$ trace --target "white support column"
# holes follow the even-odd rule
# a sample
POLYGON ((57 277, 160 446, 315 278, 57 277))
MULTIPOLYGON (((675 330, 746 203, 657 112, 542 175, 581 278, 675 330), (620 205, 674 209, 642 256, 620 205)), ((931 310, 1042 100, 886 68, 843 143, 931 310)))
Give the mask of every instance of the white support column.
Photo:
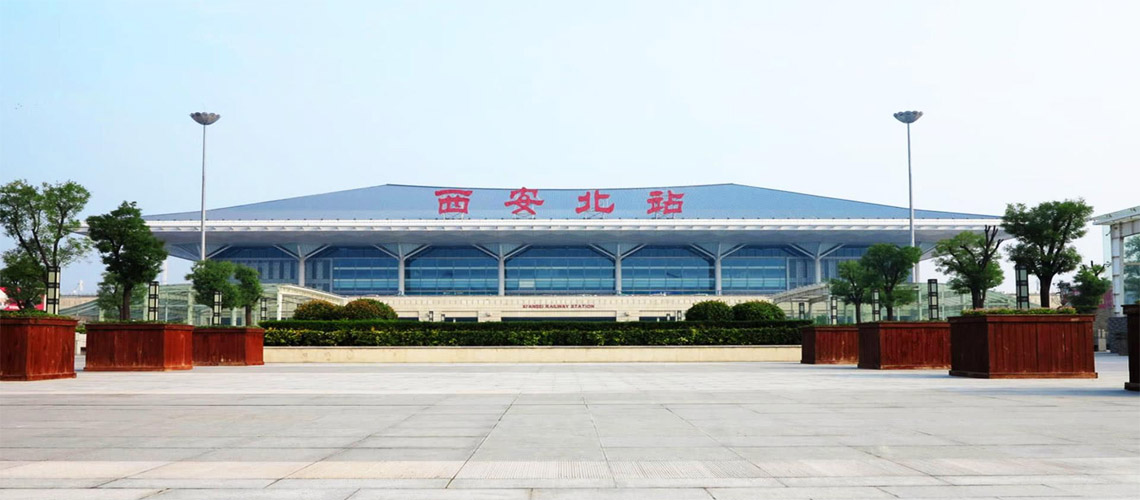
POLYGON ((615 291, 615 295, 622 296, 622 257, 620 253, 619 253, 614 256, 614 261, 615 291))
POLYGON ((719 249, 719 244, 718 247, 718 251, 714 260, 714 271, 715 293, 718 296, 722 295, 722 262, 723 256, 719 249))
POLYGON ((298 259, 298 277, 297 281, 299 286, 304 287, 305 285, 305 272, 306 268, 305 264, 308 257, 302 255, 298 259))
POLYGON ((499 256, 497 257, 498 265, 498 296, 505 296, 505 264, 506 258, 500 250, 499 256))
POLYGON ((1123 248, 1124 240, 1122 224, 1118 223, 1110 225, 1110 249, 1113 303, 1113 311, 1115 315, 1123 315, 1124 298, 1123 275, 1124 268, 1123 257, 1123 248))
POLYGON ((822 256, 817 255, 813 258, 814 262, 815 283, 822 283, 823 279, 822 270, 822 256))
POLYGON ((279 287, 276 292, 276 320, 282 320, 283 298, 283 294, 279 287))
POLYGON ((398 264, 397 268, 398 270, 398 285, 397 296, 404 296, 406 287, 405 267, 406 259, 404 256, 401 255, 396 257, 398 264))

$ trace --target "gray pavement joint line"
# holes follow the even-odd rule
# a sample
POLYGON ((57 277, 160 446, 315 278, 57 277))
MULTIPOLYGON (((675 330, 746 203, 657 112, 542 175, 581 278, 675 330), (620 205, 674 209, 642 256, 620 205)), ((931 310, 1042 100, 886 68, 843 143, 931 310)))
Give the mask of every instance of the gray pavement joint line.
POLYGON ((357 489, 343 499, 344 500, 350 500, 362 491, 363 491, 363 488, 357 488, 357 489))
MULTIPOLYGON (((611 480, 616 485, 617 482, 611 462, 605 447, 601 445, 601 438, 599 430, 598 431, 597 421, 589 403, 588 398, 583 397, 582 402, 590 417, 592 426, 599 444, 599 448, 601 449, 611 480)), ((575 376, 580 387, 581 383, 580 377, 575 376)))
MULTIPOLYGON (((313 462, 282 477, 275 479, 262 489, 268 489, 278 482, 298 473, 323 461, 334 455, 341 453, 349 449, 355 448, 358 444, 365 441, 370 438, 375 436, 379 432, 383 432, 383 430, 366 435, 362 438, 340 448, 336 448, 336 450, 320 459, 313 462)), ((410 413, 399 421, 389 425, 383 429, 388 429, 405 421, 415 415, 415 413, 410 413)), ((260 436, 263 437, 273 437, 271 436, 260 436)))
MULTIPOLYGON (((732 447, 726 445, 704 430, 697 426, 687 419, 676 413, 670 405, 666 404, 663 407, 672 414, 686 423, 710 439, 720 444, 737 456, 760 470, 753 462, 742 455, 732 447)), ((778 478, 772 477, 774 479, 785 487, 789 486, 778 478)), ((748 409, 739 404, 734 405, 744 409, 748 409)), ((709 493, 710 497, 713 496, 710 491, 709 493)))
POLYGON ((473 448, 471 452, 460 467, 456 469, 452 476, 448 479, 448 483, 443 487, 448 490, 456 477, 465 467, 502 421, 503 418, 516 403, 521 393, 515 393, 510 403, 502 410, 495 423, 487 433, 482 438, 477 445, 473 448))

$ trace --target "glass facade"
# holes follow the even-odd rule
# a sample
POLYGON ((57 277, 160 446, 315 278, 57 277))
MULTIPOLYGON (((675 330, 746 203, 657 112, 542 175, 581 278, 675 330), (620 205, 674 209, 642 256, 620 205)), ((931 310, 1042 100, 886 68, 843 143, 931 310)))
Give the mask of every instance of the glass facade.
MULTIPOLYGON (((507 295, 607 295, 615 293, 615 265, 612 258, 588 246, 533 246, 506 260, 504 289, 507 295)), ((473 246, 429 247, 407 259, 405 267, 405 295, 496 295, 498 291, 498 259, 473 246)), ((622 294, 715 294, 715 266, 712 258, 689 246, 646 246, 622 259, 622 294)), ((397 258, 373 246, 342 246, 327 248, 305 260, 305 286, 342 295, 396 295, 399 291, 399 268, 397 258)), ((771 294, 815 283, 814 261, 798 252, 779 246, 748 246, 722 258, 722 291, 726 294, 771 294)), ((300 265, 293 256, 273 246, 250 246, 225 249, 215 258, 242 264, 257 269, 263 282, 270 284, 297 284, 300 265)), ((821 260, 823 281, 836 277, 839 262, 861 258, 867 247, 842 247, 821 260)), ((1136 268, 1136 263, 1128 263, 1128 271, 1136 268)))
POLYGON ((588 247, 532 247, 508 259, 505 264, 505 289, 507 295, 576 294, 613 294, 615 289, 615 263, 609 258, 588 247))
POLYGON ((269 246, 260 246, 256 247, 235 247, 224 250, 212 258, 219 260, 223 260, 247 266, 257 270, 263 283, 274 284, 292 284, 297 282, 297 260, 291 255, 275 247, 269 246))
POLYGON ((412 257, 407 261, 405 272, 405 295, 494 295, 498 293, 498 260, 473 247, 434 247, 412 257))
POLYGON ((306 286, 345 295, 389 295, 396 294, 398 290, 398 261, 388 254, 374 247, 334 247, 321 252, 306 260, 306 286))
POLYGON ((793 256, 787 251, 781 248, 747 247, 737 251, 722 259, 721 267, 722 289, 723 293, 775 293, 787 290, 788 277, 788 260, 793 256))
POLYGON ((823 282, 838 277, 838 264, 844 261, 860 259, 866 251, 867 247, 860 246, 858 247, 853 246, 851 247, 843 247, 823 258, 821 262, 823 278, 823 282))
POLYGON ((645 247, 622 259, 622 294, 690 294, 713 293, 715 285, 715 272, 712 260, 692 249, 679 247, 645 247))

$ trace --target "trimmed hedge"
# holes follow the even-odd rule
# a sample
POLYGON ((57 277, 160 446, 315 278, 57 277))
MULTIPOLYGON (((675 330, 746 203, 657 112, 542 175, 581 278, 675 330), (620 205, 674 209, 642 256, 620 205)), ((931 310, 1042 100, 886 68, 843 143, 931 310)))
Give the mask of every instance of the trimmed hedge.
POLYGON ((735 321, 763 321, 786 320, 786 313, 774 303, 758 301, 749 301, 736 304, 732 308, 735 321))
POLYGON ((397 319, 397 314, 390 306, 374 299, 363 298, 350 301, 341 308, 340 312, 343 319, 361 320, 370 319, 376 319, 393 320, 397 319))
POLYGON ((1006 308, 976 309, 962 311, 963 316, 1007 315, 1066 315, 1077 314, 1076 308, 1068 307, 1062 307, 1057 309, 1043 308, 1037 308, 1025 310, 1006 308))
POLYGON ((733 309, 722 301, 716 300, 709 300, 695 303, 685 312, 685 321, 734 321, 734 316, 733 309))
POLYGON ((600 323, 582 322, 454 323, 381 321, 265 321, 265 346, 609 346, 632 345, 799 345, 801 328, 810 321, 749 322, 713 322, 695 323, 673 322, 634 322, 600 323))

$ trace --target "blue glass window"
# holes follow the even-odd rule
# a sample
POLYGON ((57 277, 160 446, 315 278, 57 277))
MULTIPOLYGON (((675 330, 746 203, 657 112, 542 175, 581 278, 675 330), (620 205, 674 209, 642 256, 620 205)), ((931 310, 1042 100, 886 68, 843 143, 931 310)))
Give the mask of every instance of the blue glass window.
POLYGON ((858 260, 866 251, 867 247, 843 247, 823 258, 821 263, 823 274, 823 282, 838 277, 838 263, 850 260, 858 260))
POLYGON ((265 283, 277 284, 281 283, 290 284, 296 283, 297 275, 297 262, 292 256, 275 247, 269 246, 261 246, 257 247, 234 247, 221 251, 213 259, 227 261, 252 268, 258 271, 260 280, 265 283))
POLYGON ((306 286, 325 290, 344 295, 386 295, 398 293, 398 261, 388 254, 374 247, 332 247, 306 260, 306 286))
POLYGON ((622 259, 622 292, 632 294, 684 294, 713 293, 715 278, 713 264, 709 258, 687 247, 646 247, 622 259))
POLYGON ((507 260, 505 267, 506 278, 505 285, 506 293, 510 295, 554 294, 613 294, 615 285, 613 261, 589 247, 532 247, 507 260))
POLYGON ((498 293, 498 260, 473 247, 433 247, 409 259, 406 264, 405 275, 405 293, 409 295, 492 295, 498 293))
POLYGON ((721 267, 722 289, 725 293, 774 293, 788 290, 788 259, 790 255, 785 249, 766 247, 747 247, 737 251, 722 259, 721 267))

